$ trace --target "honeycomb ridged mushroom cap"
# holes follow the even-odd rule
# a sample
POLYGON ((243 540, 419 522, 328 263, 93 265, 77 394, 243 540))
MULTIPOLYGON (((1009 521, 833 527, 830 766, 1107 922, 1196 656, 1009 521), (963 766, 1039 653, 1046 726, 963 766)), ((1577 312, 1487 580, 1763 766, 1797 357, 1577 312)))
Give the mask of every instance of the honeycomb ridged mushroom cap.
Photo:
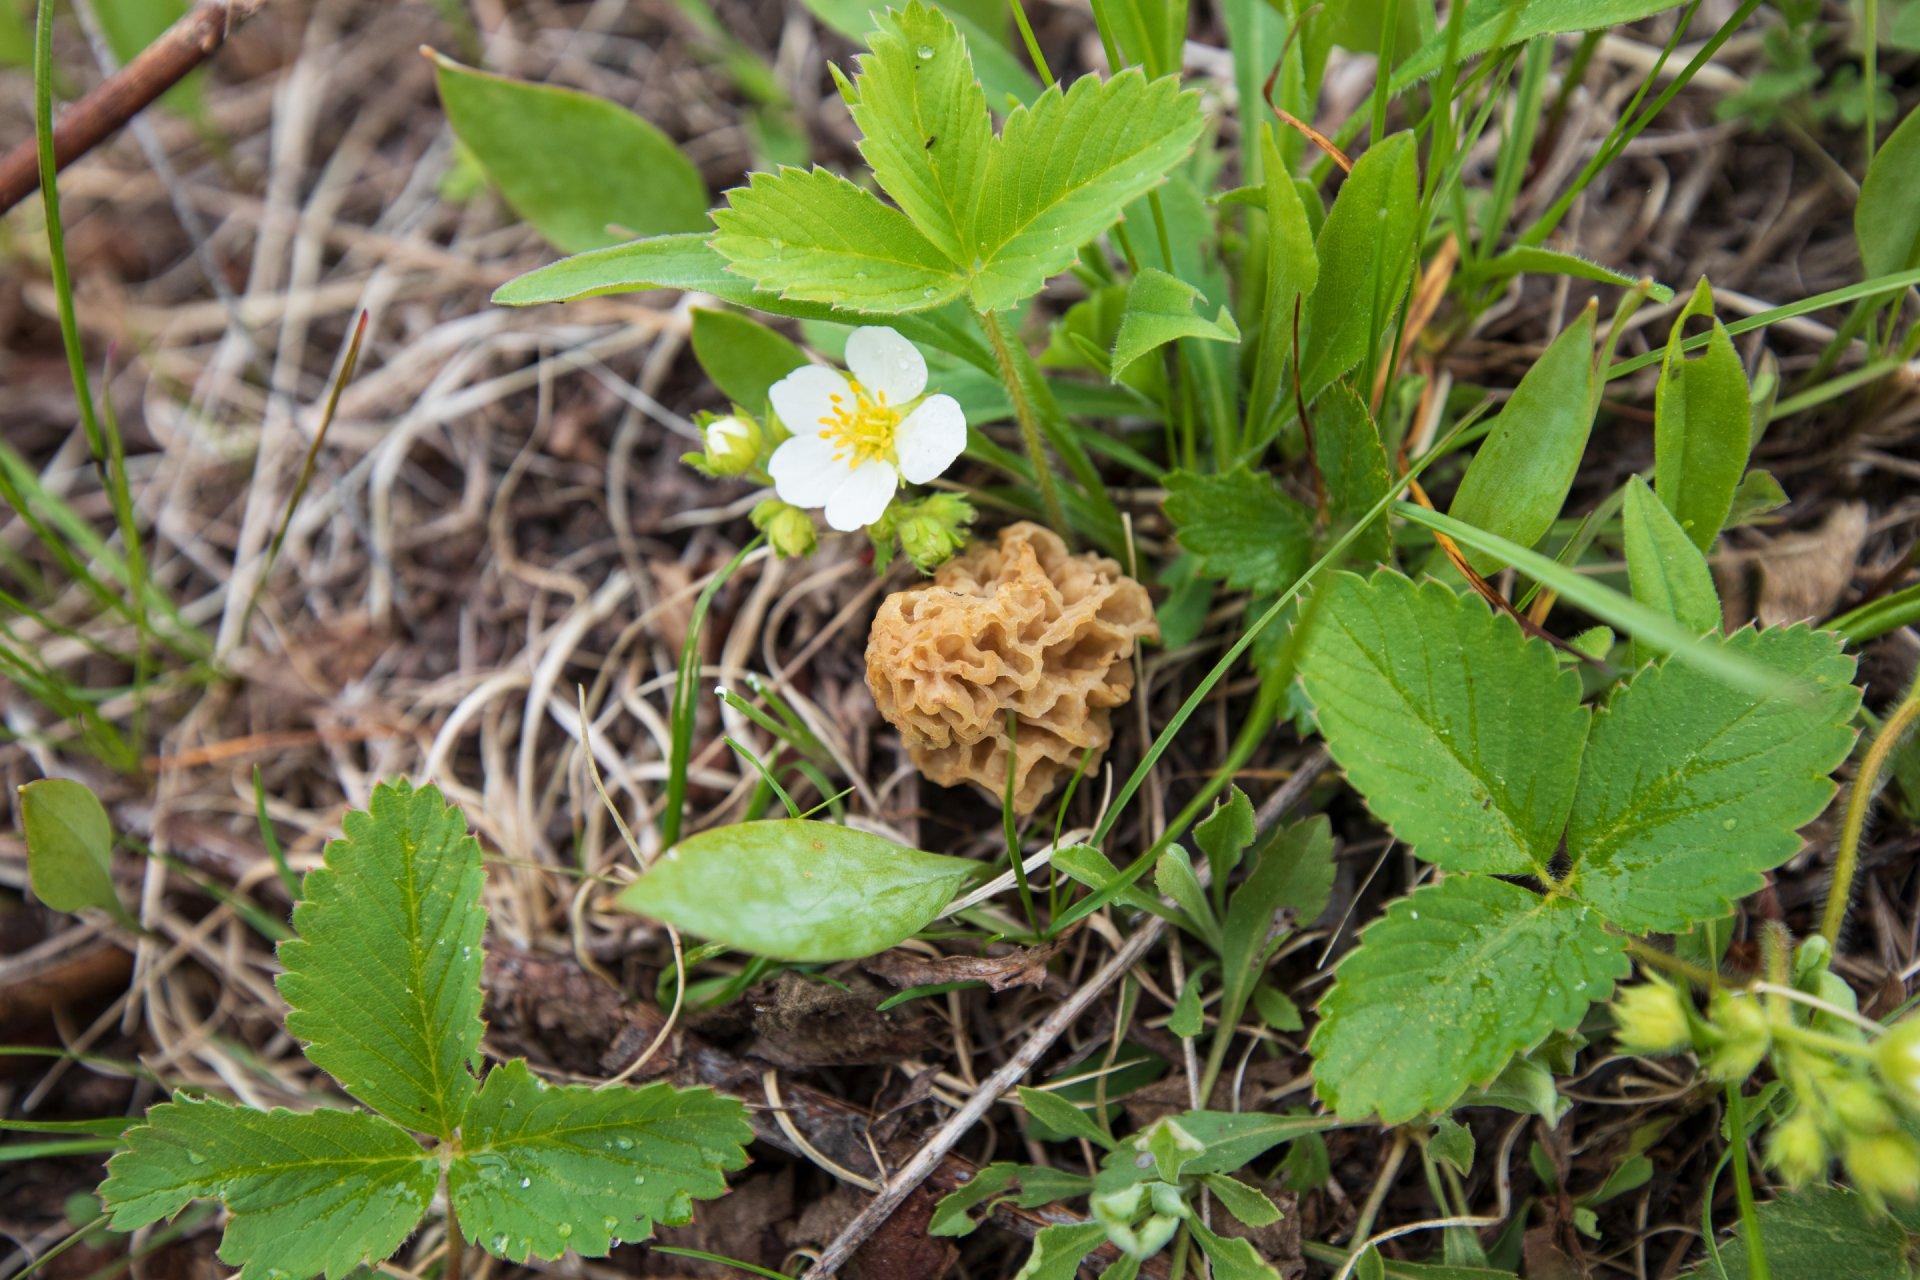
POLYGON ((1130 699, 1135 678, 1130 659, 1139 640, 1159 635, 1149 594, 1112 560, 1092 553, 1070 554, 1058 536, 1037 524, 1020 521, 941 566, 931 581, 891 594, 878 609, 867 647, 867 679, 882 715, 900 731, 913 763, 931 780, 944 785, 972 782, 996 801, 1004 794, 1011 754, 1016 812, 1028 814, 1091 753, 1090 770, 1111 740, 1111 711, 1130 699))

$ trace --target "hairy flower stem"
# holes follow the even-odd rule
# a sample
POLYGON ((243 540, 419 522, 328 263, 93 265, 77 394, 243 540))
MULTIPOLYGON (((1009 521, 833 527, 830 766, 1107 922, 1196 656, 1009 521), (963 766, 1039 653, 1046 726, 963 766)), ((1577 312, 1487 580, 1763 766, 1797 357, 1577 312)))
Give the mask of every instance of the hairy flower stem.
POLYGON ((988 310, 977 313, 992 347, 998 369, 1013 406, 1023 445, 1033 469, 1042 500, 1052 527, 1064 536, 1069 531, 1056 480, 1045 450, 1036 413, 1017 372, 1004 330, 997 316, 988 310))
POLYGON ((455 1215, 450 1207, 445 1219, 445 1253, 440 1280, 461 1280, 466 1244, 455 1215))
POLYGON ((1916 681, 1897 708, 1888 716, 1863 759, 1848 799, 1832 880, 1823 911, 1820 934, 1829 944, 1835 943, 1848 911, 1852 883, 1858 867, 1859 846, 1878 780, 1895 748, 1920 714, 1920 678, 1916 681))

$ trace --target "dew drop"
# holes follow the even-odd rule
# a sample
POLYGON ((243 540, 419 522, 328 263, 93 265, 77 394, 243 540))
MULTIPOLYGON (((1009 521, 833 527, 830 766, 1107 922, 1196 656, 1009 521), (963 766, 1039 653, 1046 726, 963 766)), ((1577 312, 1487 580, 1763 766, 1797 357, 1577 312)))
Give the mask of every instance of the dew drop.
POLYGON ((635 1146, 633 1139, 623 1136, 615 1139, 615 1145, 622 1150, 631 1150, 635 1146))
POLYGON ((506 1235, 502 1234, 495 1236, 492 1242, 493 1251, 497 1253, 504 1253, 509 1243, 506 1235))
POLYGON ((525 1177, 523 1176, 519 1184, 522 1189, 526 1189, 530 1187, 531 1183, 530 1177, 525 1177))
POLYGON ((569 1237, 572 1233, 573 1229, 570 1223, 560 1222, 555 1228, 558 1235, 563 1239, 569 1237))
POLYGON ((934 57, 935 51, 931 46, 925 45, 920 45, 917 51, 918 57, 922 60, 929 60, 934 57))
POLYGON ((1735 829, 1737 825, 1737 819, 1730 817, 1723 821, 1722 825, 1723 829, 1731 831, 1735 829))
POLYGON ((195 1165, 201 1165, 205 1163, 206 1158, 201 1152, 193 1151, 188 1154, 189 1163, 195 1165))
POLYGON ((645 1174, 636 1173, 632 1180, 634 1185, 644 1185, 647 1179, 645 1174))

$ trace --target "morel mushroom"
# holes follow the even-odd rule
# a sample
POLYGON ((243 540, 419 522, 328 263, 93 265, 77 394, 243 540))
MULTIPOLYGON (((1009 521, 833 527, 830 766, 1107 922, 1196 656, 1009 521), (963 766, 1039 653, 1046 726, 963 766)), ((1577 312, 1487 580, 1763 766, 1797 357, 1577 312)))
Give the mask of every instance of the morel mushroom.
POLYGON ((1058 535, 1034 523, 1020 522, 1002 529, 996 543, 980 543, 942 566, 931 581, 893 594, 881 604, 866 648, 868 681, 882 715, 900 730, 911 758, 928 778, 945 786, 972 781, 997 802, 1007 787, 1009 750, 1013 752, 1013 804, 1017 813, 1029 813, 1076 768, 1089 747, 1094 765, 1111 739, 1111 710, 1130 699, 1135 678, 1130 659, 1137 641, 1159 635, 1148 592, 1110 559, 1090 553, 1070 555, 1058 535))

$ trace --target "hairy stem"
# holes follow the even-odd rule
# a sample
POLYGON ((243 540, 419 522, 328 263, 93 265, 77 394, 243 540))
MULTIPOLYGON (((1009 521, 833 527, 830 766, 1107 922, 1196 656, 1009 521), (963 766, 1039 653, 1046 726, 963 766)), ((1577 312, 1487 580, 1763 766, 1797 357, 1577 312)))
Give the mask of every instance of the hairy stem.
POLYGON ((1849 796, 1843 823, 1833 877, 1823 911, 1820 934, 1830 944, 1835 943, 1848 911, 1852 883, 1858 867, 1859 846, 1878 780, 1894 750, 1906 732, 1920 715, 1920 679, 1916 679, 1903 700, 1887 719, 1865 755, 1849 796))
POLYGON ((440 1280, 461 1280, 466 1244, 455 1214, 450 1207, 445 1219, 445 1255, 440 1280))
POLYGON ((1045 450, 1036 413, 1017 372, 1004 330, 997 316, 989 311, 981 311, 979 317, 991 344, 998 369, 1013 406, 1023 445, 1033 469, 1036 481, 1049 521, 1056 531, 1066 535, 1068 527, 1056 480, 1045 450))

